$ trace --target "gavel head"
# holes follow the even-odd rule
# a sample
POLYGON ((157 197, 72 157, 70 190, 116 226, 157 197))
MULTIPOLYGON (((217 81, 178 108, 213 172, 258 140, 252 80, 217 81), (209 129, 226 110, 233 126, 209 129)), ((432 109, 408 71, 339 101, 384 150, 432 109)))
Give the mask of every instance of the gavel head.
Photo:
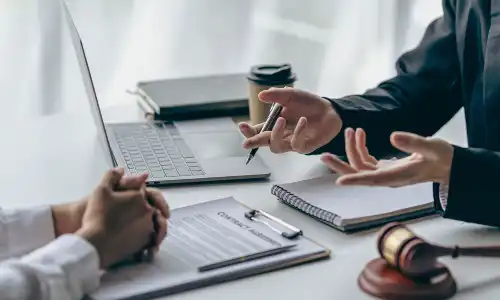
POLYGON ((396 268, 402 273, 411 277, 426 277, 436 272, 437 254, 434 246, 426 242, 416 235, 405 226, 398 223, 391 223, 386 225, 381 229, 377 244, 380 255, 392 266, 396 268))

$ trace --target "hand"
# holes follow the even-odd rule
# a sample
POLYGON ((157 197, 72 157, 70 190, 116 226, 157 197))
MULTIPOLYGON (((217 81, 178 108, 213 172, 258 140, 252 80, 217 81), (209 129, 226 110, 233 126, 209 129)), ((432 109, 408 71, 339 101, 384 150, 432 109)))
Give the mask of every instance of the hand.
MULTIPOLYGON (((57 205, 51 207, 54 225, 54 232, 56 237, 65 234, 72 234, 81 228, 82 219, 90 196, 88 196, 79 201, 57 205)), ((151 205, 158 209, 160 214, 158 221, 159 225, 159 228, 156 239, 158 243, 155 248, 157 248, 166 235, 167 228, 167 224, 166 220, 170 217, 170 212, 167 204, 161 192, 152 188, 146 188, 146 193, 151 205)), ((146 173, 135 176, 125 176, 121 178, 118 188, 126 190, 139 189, 144 185, 149 174, 146 173)))
POLYGON ((330 102, 312 93, 291 88, 273 88, 263 91, 259 95, 259 99, 264 102, 269 103, 278 103, 282 105, 283 109, 272 131, 259 133, 264 123, 252 126, 247 123, 239 123, 240 132, 247 138, 242 145, 246 149, 268 146, 273 153, 280 153, 293 151, 304 154, 310 153, 329 142, 338 134, 342 127, 342 122, 340 117, 334 109, 330 102))
POLYGON ((146 196, 151 206, 157 208, 156 213, 156 223, 158 227, 155 229, 156 235, 153 242, 152 249, 154 252, 149 253, 152 254, 158 252, 160 245, 167 235, 168 229, 168 224, 167 220, 170 216, 170 211, 167 203, 165 200, 161 191, 157 189, 153 188, 145 188, 146 196))
MULTIPOLYGON (((151 260, 153 255, 158 251, 161 243, 167 235, 168 227, 167 219, 170 217, 170 211, 167 203, 162 194, 160 190, 153 188, 145 188, 146 196, 150 205, 157 209, 156 214, 156 223, 159 227, 155 229, 156 235, 152 247, 148 253, 151 260)), ((119 184, 119 189, 139 189, 145 186, 145 182, 149 174, 145 173, 140 175, 134 176, 122 177, 119 184)))
POLYGON ((134 190, 116 191, 123 175, 123 169, 115 169, 108 172, 88 200, 87 206, 82 221, 82 228, 75 233, 88 240, 96 249, 100 257, 101 267, 106 268, 146 249, 152 246, 152 241, 155 237, 153 218, 159 216, 148 202, 145 188, 134 190))
POLYGON ((350 164, 346 163, 330 153, 322 155, 321 160, 331 169, 341 175, 336 182, 341 185, 357 185, 380 186, 397 187, 424 182, 438 182, 442 184, 448 184, 453 156, 453 149, 452 145, 440 139, 422 137, 415 134, 403 132, 394 132, 390 138, 392 145, 396 148, 411 155, 401 159, 390 161, 379 161, 369 154, 366 144, 366 133, 361 129, 354 130, 351 128, 347 128, 345 134, 346 153, 350 164))

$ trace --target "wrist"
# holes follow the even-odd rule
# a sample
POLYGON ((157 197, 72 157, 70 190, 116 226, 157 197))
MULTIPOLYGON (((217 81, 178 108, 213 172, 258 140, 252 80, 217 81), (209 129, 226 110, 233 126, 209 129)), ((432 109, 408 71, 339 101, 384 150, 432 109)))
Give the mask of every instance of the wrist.
POLYGON ((88 242, 96 251, 100 259, 101 267, 105 266, 106 258, 104 254, 105 252, 105 243, 106 239, 105 235, 102 230, 97 229, 99 228, 88 226, 84 226, 76 231, 75 234, 88 242))
POLYGON ((454 149, 452 145, 448 143, 446 143, 446 151, 444 151, 444 155, 441 159, 441 168, 440 175, 438 178, 437 182, 441 184, 441 185, 448 186, 449 184, 450 178, 453 159, 454 149))
POLYGON ((70 234, 74 233, 81 228, 81 222, 85 208, 85 201, 78 201, 80 202, 65 204, 55 205, 51 206, 51 209, 53 220, 54 233, 55 237, 65 234, 70 234))
POLYGON ((336 124, 337 125, 332 127, 332 130, 334 130, 336 135, 338 134, 339 130, 338 128, 340 128, 340 132, 344 127, 343 120, 340 113, 339 114, 340 108, 340 106, 335 101, 331 99, 326 97, 322 97, 321 99, 325 105, 325 109, 328 113, 328 115, 332 116, 332 117, 336 124))

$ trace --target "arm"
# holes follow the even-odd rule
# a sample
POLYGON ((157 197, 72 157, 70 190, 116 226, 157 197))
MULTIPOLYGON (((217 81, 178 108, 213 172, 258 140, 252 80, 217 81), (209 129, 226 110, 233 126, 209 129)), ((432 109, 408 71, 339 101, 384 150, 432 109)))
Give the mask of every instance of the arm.
POLYGON ((13 210, 2 210, 0 207, 0 261, 14 257, 19 257, 47 244, 55 238, 54 227, 51 208, 47 206, 34 208, 13 210))
POLYGON ((76 202, 49 206, 43 206, 31 208, 10 210, 2 210, 0 207, 0 261, 4 260, 8 258, 19 257, 45 245, 61 235, 73 233, 80 229, 82 216, 85 209, 86 201, 80 201, 76 202))
MULTIPOLYGON (((456 50, 454 27, 454 4, 452 0, 443 0, 443 16, 429 25, 422 40, 416 48, 402 55, 396 63, 397 75, 360 95, 353 95, 338 99, 329 99, 343 120, 343 127, 363 128, 367 133, 367 145, 373 155, 378 156, 388 155, 395 150, 389 142, 389 136, 394 131, 402 131, 411 132, 424 136, 430 136, 434 134, 455 115, 462 105, 459 66, 456 50)), ((331 143, 314 152, 331 152, 341 156, 345 155, 344 135, 340 134, 331 143)))
POLYGON ((58 212, 64 205, 56 206, 14 210, 0 210, 0 262, 0 294, 3 299, 9 300, 38 299, 42 300, 55 299, 81 299, 83 295, 97 287, 99 278, 99 259, 96 251, 88 242, 76 236, 70 235, 63 235, 54 240, 55 237, 62 233, 60 225, 67 223, 65 219, 55 215, 69 216, 58 212))
POLYGON ((500 152, 496 152, 483 149, 471 148, 465 148, 454 146, 454 150, 453 159, 451 167, 447 202, 444 210, 439 204, 439 191, 443 190, 439 184, 434 184, 435 208, 446 218, 486 225, 500 227, 500 220, 498 198, 500 194, 497 181, 498 175, 500 171, 500 152))
POLYGON ((26 300, 30 299, 45 300, 54 300, 58 299, 77 300, 82 299, 84 295, 96 289, 99 283, 99 259, 95 248, 86 241, 75 235, 63 235, 45 246, 20 259, 10 259, 0 263, 0 294, 4 300, 26 300))

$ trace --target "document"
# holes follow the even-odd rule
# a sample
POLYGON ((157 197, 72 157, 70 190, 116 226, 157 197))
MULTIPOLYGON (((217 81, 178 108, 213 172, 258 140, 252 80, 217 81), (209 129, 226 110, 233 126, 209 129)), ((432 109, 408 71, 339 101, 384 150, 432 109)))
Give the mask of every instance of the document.
POLYGON ((278 269, 299 260, 305 261, 329 256, 329 250, 303 237, 291 240, 284 237, 267 225, 246 218, 244 213, 250 210, 232 198, 224 198, 173 210, 169 222, 168 235, 154 261, 138 264, 124 265, 104 274, 101 280, 101 287, 89 297, 96 300, 146 299, 155 296, 162 296, 216 283, 256 274, 265 269, 278 269), (289 245, 295 245, 292 250, 279 254, 204 272, 198 272, 200 267, 234 258, 289 245))
POLYGON ((169 223, 168 250, 165 251, 165 255, 173 259, 180 261, 188 267, 194 268, 239 256, 246 255, 294 243, 293 242, 282 238, 274 232, 264 233, 254 228, 255 223, 248 221, 244 222, 245 219, 243 215, 232 216, 230 211, 221 210, 217 212, 196 212, 192 215, 189 215, 182 218, 175 218, 169 223))

